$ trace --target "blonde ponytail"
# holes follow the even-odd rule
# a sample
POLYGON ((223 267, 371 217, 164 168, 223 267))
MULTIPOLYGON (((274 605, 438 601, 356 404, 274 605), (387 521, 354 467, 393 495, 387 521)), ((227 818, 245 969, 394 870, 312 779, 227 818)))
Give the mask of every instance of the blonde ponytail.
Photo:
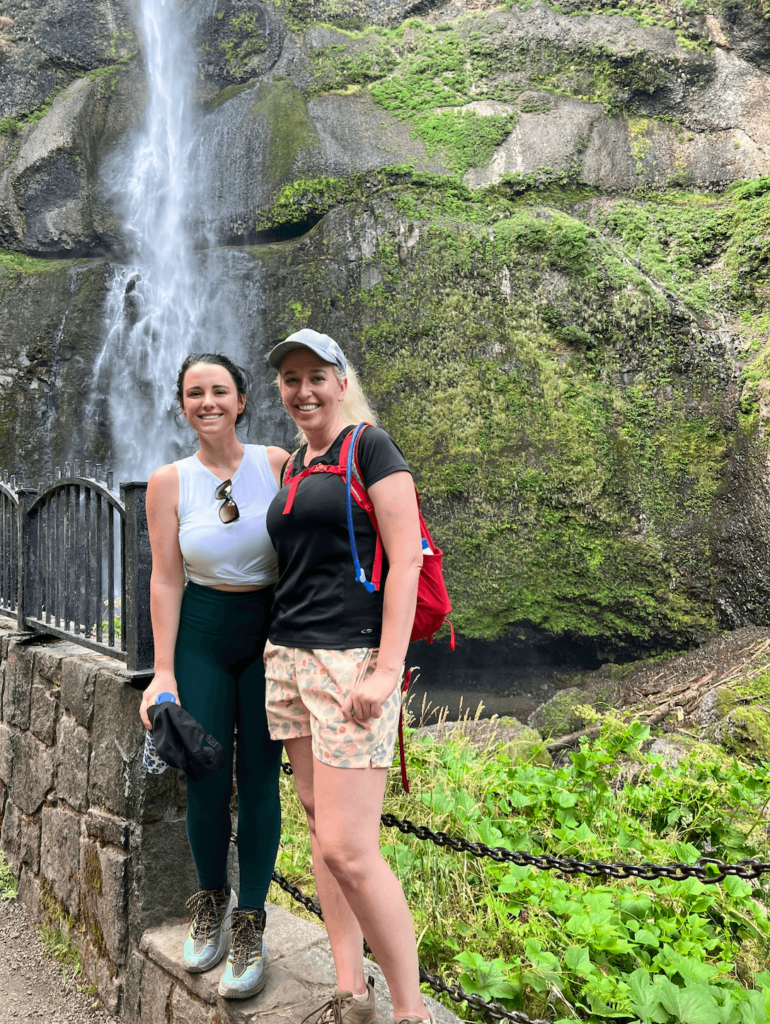
POLYGON ((346 373, 342 373, 335 366, 334 371, 337 378, 341 383, 347 376, 348 386, 341 407, 341 416, 344 424, 357 424, 365 421, 375 426, 379 426, 379 421, 377 415, 371 407, 360 386, 356 372, 353 366, 348 361, 346 373))

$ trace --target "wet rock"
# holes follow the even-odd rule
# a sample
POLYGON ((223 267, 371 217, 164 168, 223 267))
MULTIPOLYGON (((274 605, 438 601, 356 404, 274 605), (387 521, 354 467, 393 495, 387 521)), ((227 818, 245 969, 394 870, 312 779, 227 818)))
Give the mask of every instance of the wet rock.
POLYGON ((620 694, 620 685, 612 680, 595 679, 585 687, 569 687, 558 692, 551 698, 542 704, 529 716, 528 724, 546 738, 558 737, 580 730, 587 722, 586 718, 579 708, 591 707, 601 712, 609 710, 615 706, 620 694))
POLYGON ((496 748, 507 757, 515 760, 548 766, 552 762, 539 734, 511 717, 506 716, 498 718, 496 716, 491 719, 462 719, 456 722, 447 722, 422 727, 415 732, 415 737, 429 737, 436 742, 465 738, 479 750, 496 748))
POLYGON ((735 708, 713 726, 710 734, 715 741, 736 755, 764 761, 770 760, 770 712, 757 706, 744 706, 735 708))

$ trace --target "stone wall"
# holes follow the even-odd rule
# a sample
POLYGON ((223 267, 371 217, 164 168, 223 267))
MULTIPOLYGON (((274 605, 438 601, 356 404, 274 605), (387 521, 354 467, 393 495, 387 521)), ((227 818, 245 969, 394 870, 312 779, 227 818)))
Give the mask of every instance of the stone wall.
POLYGON ((141 769, 143 730, 138 714, 140 693, 129 685, 117 662, 69 643, 19 637, 11 621, 0 618, 0 847, 19 879, 21 900, 39 920, 55 921, 66 915, 75 921, 73 935, 81 945, 87 973, 95 981, 105 1009, 131 1019, 140 1019, 140 981, 144 960, 138 946, 144 930, 183 917, 185 900, 195 888, 195 876, 186 840, 184 783, 178 771, 157 777, 146 776, 141 769))

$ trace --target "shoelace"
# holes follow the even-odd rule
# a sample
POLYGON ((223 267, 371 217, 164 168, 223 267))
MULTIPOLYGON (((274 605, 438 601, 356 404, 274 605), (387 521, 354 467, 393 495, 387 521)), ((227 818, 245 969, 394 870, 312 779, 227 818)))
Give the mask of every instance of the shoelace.
MULTIPOLYGON (((217 891, 205 890, 200 890, 188 899, 186 906, 193 916, 194 920, 193 927, 193 937, 197 938, 200 934, 209 930, 216 923, 222 908, 224 898, 217 900, 217 891)), ((226 898, 229 902, 229 893, 226 898)))
MULTIPOLYGON (((304 1018, 301 1024, 305 1024, 312 1017, 317 1014, 315 1024, 343 1024, 342 1019, 343 1006, 351 1003, 354 999, 353 995, 348 995, 344 998, 335 993, 333 997, 321 1006, 314 1010, 304 1018)), ((373 978, 370 976, 367 983, 367 993, 374 983, 373 978)))
POLYGON ((342 1024, 342 1012, 343 1002, 348 1003, 349 999, 344 1000, 339 996, 335 994, 332 998, 306 1016, 302 1022, 304 1024, 311 1018, 315 1016, 315 1024, 342 1024))
POLYGON ((254 947, 258 945, 261 952, 261 938, 264 930, 265 918, 264 911, 252 914, 234 912, 232 947, 232 957, 234 965, 241 963, 246 965, 254 947))

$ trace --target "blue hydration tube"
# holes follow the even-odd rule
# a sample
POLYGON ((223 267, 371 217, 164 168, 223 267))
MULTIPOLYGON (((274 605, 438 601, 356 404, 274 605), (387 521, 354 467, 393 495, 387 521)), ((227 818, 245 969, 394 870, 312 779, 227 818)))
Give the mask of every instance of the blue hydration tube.
POLYGON ((353 525, 352 510, 351 485, 353 468, 353 456, 358 437, 367 424, 362 423, 357 426, 353 432, 347 456, 346 485, 346 506, 349 537, 354 564, 356 581, 363 584, 369 593, 375 592, 375 585, 367 580, 359 561, 353 525))

